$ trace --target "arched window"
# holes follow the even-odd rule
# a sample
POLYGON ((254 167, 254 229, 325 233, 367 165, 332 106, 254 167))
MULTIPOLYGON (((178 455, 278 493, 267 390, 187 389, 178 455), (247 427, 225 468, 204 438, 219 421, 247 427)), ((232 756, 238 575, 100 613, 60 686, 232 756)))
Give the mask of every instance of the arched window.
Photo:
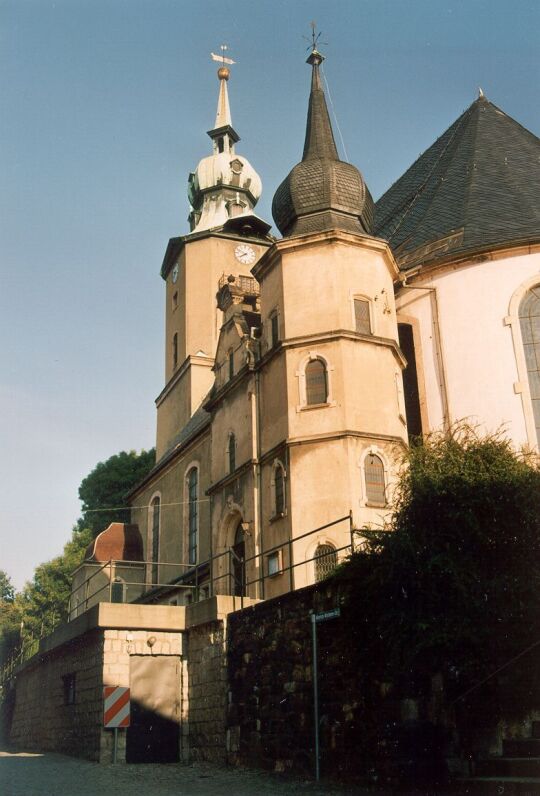
POLYGON ((154 584, 158 582, 159 541, 160 529, 160 497, 156 497, 152 500, 151 507, 152 507, 151 518, 152 527, 151 532, 151 559, 152 563, 151 576, 151 582, 154 584))
POLYGON ((188 564, 197 564, 198 544, 198 469, 194 466, 189 472, 187 477, 188 491, 188 564))
POLYGON ((540 445, 540 285, 532 288, 526 293, 519 307, 519 318, 528 376, 528 380, 538 444, 540 445))
POLYGON ((380 457, 370 452, 366 457, 364 463, 366 495, 367 503, 384 504, 386 503, 384 467, 383 463, 380 457))
POLYGON ((328 396, 328 382, 326 366, 322 360, 317 358, 309 361, 306 365, 305 370, 306 404, 309 405, 323 404, 327 402, 328 396))
POLYGON ((229 473, 233 473, 236 468, 236 444, 235 435, 232 433, 230 433, 228 443, 228 457, 229 473))
POLYGON ((337 565, 337 553, 333 545, 326 543, 317 545, 314 557, 315 575, 316 582, 320 582, 330 575, 333 572, 337 565))

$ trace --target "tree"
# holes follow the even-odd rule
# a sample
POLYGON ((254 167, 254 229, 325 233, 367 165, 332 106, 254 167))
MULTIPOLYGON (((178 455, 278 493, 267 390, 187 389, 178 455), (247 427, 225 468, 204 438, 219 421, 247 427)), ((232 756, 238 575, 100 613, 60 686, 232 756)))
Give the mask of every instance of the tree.
POLYGON ((82 515, 77 527, 90 529, 94 538, 112 522, 130 522, 130 510, 126 506, 126 497, 130 490, 145 477, 155 464, 155 449, 138 453, 134 451, 117 453, 104 462, 98 463, 94 469, 82 482, 79 488, 79 496, 82 503, 82 515))
POLYGON ((20 626, 20 617, 15 602, 15 590, 8 575, 5 571, 0 570, 0 665, 7 657, 19 640, 20 626))
POLYGON ((337 574, 348 592, 348 628, 355 637, 361 667, 368 677, 392 681, 404 696, 425 696, 432 675, 443 673, 449 701, 463 699, 486 719, 495 719, 502 698, 492 674, 502 667, 512 680, 514 713, 532 708, 530 689, 524 682, 525 671, 517 664, 507 665, 537 641, 540 624, 540 598, 536 566, 540 553, 540 471, 533 455, 517 454, 500 434, 484 437, 462 424, 446 434, 438 434, 411 448, 403 473, 390 531, 366 533, 365 546, 337 574))
POLYGON ((8 575, 4 570, 0 570, 0 602, 5 603, 3 602, 12 603, 15 596, 15 590, 8 575))

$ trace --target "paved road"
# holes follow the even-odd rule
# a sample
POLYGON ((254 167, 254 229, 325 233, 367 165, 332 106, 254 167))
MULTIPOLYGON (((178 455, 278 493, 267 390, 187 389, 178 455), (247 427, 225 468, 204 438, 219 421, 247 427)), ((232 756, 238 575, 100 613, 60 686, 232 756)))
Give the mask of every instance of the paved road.
POLYGON ((257 796, 261 795, 286 796, 325 796, 329 794, 363 796, 368 792, 357 788, 300 781, 287 781, 278 775, 263 772, 242 770, 205 765, 184 766, 180 765, 101 765, 57 754, 38 754, 23 752, 0 752, 0 795, 5 796, 257 796))

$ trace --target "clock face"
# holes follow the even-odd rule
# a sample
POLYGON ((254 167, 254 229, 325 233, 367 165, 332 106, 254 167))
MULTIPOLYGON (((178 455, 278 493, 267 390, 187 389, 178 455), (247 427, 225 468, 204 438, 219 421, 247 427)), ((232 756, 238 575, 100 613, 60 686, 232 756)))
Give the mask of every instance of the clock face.
POLYGON ((179 268, 178 263, 176 263, 172 271, 172 283, 176 283, 178 276, 179 272, 179 268))
POLYGON ((250 264, 254 262, 256 258, 256 254, 253 248, 247 244, 239 244, 235 249, 235 256, 238 261, 244 264, 250 264))

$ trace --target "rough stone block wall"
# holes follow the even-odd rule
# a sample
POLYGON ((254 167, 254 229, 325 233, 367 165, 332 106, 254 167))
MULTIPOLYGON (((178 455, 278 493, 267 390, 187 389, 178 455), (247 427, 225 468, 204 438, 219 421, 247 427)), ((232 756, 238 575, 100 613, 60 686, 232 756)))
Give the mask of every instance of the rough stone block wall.
POLYGON ((11 743, 26 749, 44 751, 60 751, 91 760, 99 760, 102 726, 103 646, 103 636, 96 631, 64 645, 45 656, 37 656, 17 675, 15 705, 10 737, 11 743), (63 676, 75 674, 76 695, 74 704, 65 704, 63 676))
POLYGON ((227 682, 227 662, 225 644, 225 626, 223 621, 217 620, 191 628, 189 632, 188 669, 189 737, 191 759, 224 762, 226 758, 226 748, 225 744, 226 732, 227 682))
MULTIPOLYGON (((338 605, 338 597, 327 585, 306 588, 259 604, 228 616, 228 673, 230 693, 228 698, 227 745, 229 762, 260 766, 278 771, 291 770, 313 774, 314 767, 313 673, 311 611, 320 612, 338 605)), ((371 732, 367 709, 357 685, 357 674, 340 631, 340 619, 335 619, 317 625, 318 644, 321 769, 323 774, 336 773, 345 774, 362 769, 360 738, 371 732)))

